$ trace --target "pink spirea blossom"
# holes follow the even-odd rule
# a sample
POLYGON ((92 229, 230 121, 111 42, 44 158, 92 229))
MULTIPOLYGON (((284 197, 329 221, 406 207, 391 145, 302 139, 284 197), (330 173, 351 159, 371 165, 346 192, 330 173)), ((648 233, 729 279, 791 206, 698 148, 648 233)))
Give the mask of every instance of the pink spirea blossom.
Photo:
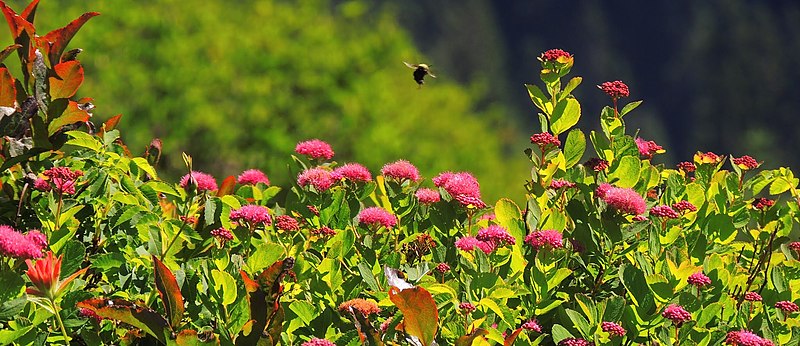
POLYGON ((755 292, 746 292, 744 296, 744 300, 753 302, 754 301, 762 301, 762 296, 759 294, 755 292))
POLYGON ((195 186, 198 192, 209 191, 214 191, 218 189, 217 183, 214 177, 206 173, 201 172, 197 171, 191 171, 190 173, 183 176, 180 180, 180 186, 186 190, 195 186))
POLYGON ((508 233, 506 229, 498 225, 491 225, 487 227, 480 230, 475 238, 481 241, 493 243, 494 247, 499 247, 507 245, 513 245, 517 242, 514 237, 508 233))
POLYGON ((697 211, 697 207, 692 204, 691 202, 684 200, 681 201, 676 203, 672 205, 672 208, 677 211, 680 212, 690 211, 691 212, 697 211))
POLYGON ((306 206, 310 213, 311 212, 313 215, 318 216, 319 216, 319 212, 317 208, 315 206, 311 205, 308 205, 306 206))
POLYGON ((619 188, 611 186, 613 187, 606 187, 605 191, 602 195, 602 199, 611 207, 622 212, 635 215, 642 214, 646 211, 646 202, 642 196, 632 189, 628 188, 619 188))
POLYGON ((777 308, 781 310, 785 313, 791 313, 795 312, 800 311, 800 307, 796 304, 790 301, 779 301, 775 303, 775 308, 777 308))
POLYGON ((421 204, 429 205, 440 201, 440 195, 438 191, 432 189, 426 188, 421 188, 416 191, 415 195, 421 204))
POLYGON ((322 237, 327 237, 336 235, 336 231, 326 226, 322 226, 321 228, 316 228, 318 229, 311 230, 311 234, 322 237))
POLYGON ((455 196, 454 199, 459 202, 463 206, 467 207, 471 206, 480 209, 486 208, 487 207, 486 203, 482 201, 479 197, 470 196, 470 195, 461 194, 455 196))
POLYGON ((219 240, 224 242, 228 241, 233 240, 233 234, 228 230, 223 227, 222 227, 209 231, 211 235, 219 240))
POLYGON ((613 188, 614 188, 613 185, 606 183, 601 183, 595 190, 595 195, 596 197, 601 199, 605 198, 607 192, 613 188))
POLYGON ((300 229, 299 223, 296 219, 291 216, 287 215, 280 215, 276 217, 275 226, 277 229, 285 231, 295 231, 300 229))
POLYGON ((558 346, 594 346, 594 343, 581 338, 568 338, 561 340, 558 344, 558 346))
POLYGON ((522 324, 521 327, 522 329, 530 331, 535 331, 539 333, 543 332, 541 327, 536 319, 532 319, 522 324))
POLYGON ((746 155, 738 158, 732 158, 733 164, 737 165, 740 169, 745 170, 750 170, 758 168, 760 165, 753 157, 746 155))
POLYGON ((387 332, 389 327, 393 320, 393 317, 389 317, 384 322, 383 321, 379 327, 382 333, 386 333, 387 332))
POLYGON ((43 257, 43 250, 48 246, 46 237, 41 233, 37 231, 30 231, 26 234, 19 233, 10 226, 2 225, 0 228, 0 255, 20 259, 35 259, 43 257))
POLYGON ((612 322, 602 322, 601 325, 601 329, 605 332, 609 333, 612 336, 623 336, 626 334, 626 330, 620 325, 616 323, 612 322))
POLYGON ((455 241, 455 246, 460 249, 464 251, 470 252, 477 248, 487 254, 492 253, 495 249, 494 245, 491 243, 479 240, 477 238, 469 236, 465 236, 455 241))
POLYGON ((257 169, 250 169, 242 172, 237 178, 237 182, 242 185, 255 185, 259 183, 262 183, 266 185, 270 185, 270 182, 266 174, 261 171, 257 169))
POLYGON ((788 248, 792 250, 800 252, 800 241, 794 241, 796 242, 791 242, 788 244, 788 248))
POLYGON ((68 167, 53 167, 41 173, 46 176, 51 187, 56 193, 63 194, 75 194, 75 185, 78 178, 83 176, 83 172, 79 170, 73 170, 68 167))
POLYGON ((367 168, 360 164, 356 163, 349 163, 336 168, 332 173, 335 179, 345 179, 354 182, 367 182, 372 180, 371 174, 367 168))
POLYGON ((723 157, 716 154, 712 152, 697 152, 694 156, 695 163, 700 164, 717 164, 722 161, 723 157))
POLYGON ((663 205, 659 205, 651 208, 650 215, 671 219, 675 219, 680 218, 680 214, 673 209, 669 206, 663 205))
POLYGON ((399 160, 394 162, 386 164, 381 168, 381 173, 384 177, 398 181, 409 180, 415 182, 419 181, 421 177, 417 168, 412 164, 408 161, 404 160, 399 160))
POLYGON ((330 144, 318 139, 312 139, 307 141, 299 142, 295 148, 295 152, 299 154, 304 155, 312 159, 320 159, 329 160, 334 157, 334 152, 330 144))
POLYGON ((531 136, 530 139, 531 143, 535 144, 543 150, 549 147, 559 147, 561 144, 560 140, 554 135, 548 132, 544 132, 542 133, 538 133, 531 136))
POLYGON ((662 316, 672 321, 672 323, 679 327, 684 323, 692 320, 691 313, 685 310, 682 306, 675 304, 671 304, 662 312, 662 316))
POLYGON ((740 346, 765 346, 765 341, 770 342, 767 340, 763 339, 759 336, 755 334, 750 331, 742 329, 743 330, 728 332, 726 336, 725 344, 729 345, 740 346))
POLYGON ((443 274, 446 272, 450 271, 451 267, 446 263, 439 263, 434 269, 443 274))
POLYGON ((451 173, 453 172, 444 172, 433 178, 434 183, 437 187, 441 187, 456 200, 464 206, 473 206, 477 208, 485 208, 486 204, 481 200, 480 185, 476 178, 471 174, 467 172, 451 173))
POLYGON ((598 84, 598 88, 610 97, 615 100, 619 99, 623 97, 628 97, 630 94, 628 86, 623 82, 618 80, 616 81, 611 81, 605 82, 599 85, 598 84))
POLYGON ((230 213, 230 219, 233 221, 244 221, 248 223, 253 226, 259 224, 271 224, 271 218, 269 214, 269 211, 266 207, 258 205, 245 205, 238 209, 232 210, 230 213))
POLYGON ((447 171, 441 173, 432 179, 433 182, 436 187, 444 187, 444 184, 451 178, 455 175, 455 173, 447 171))
POLYGON ((765 198, 755 198, 752 203, 753 208, 757 209, 758 210, 763 211, 774 205, 775 201, 765 198))
POLYGON ((79 308, 81 309, 78 309, 78 315, 84 318, 91 319, 97 322, 98 323, 102 322, 103 318, 99 316, 96 312, 90 309, 83 308, 79 308))
POLYGON ((640 222, 648 220, 647 219, 647 217, 643 215, 637 215, 632 218, 632 221, 636 222, 640 222))
POLYGON ((472 304, 468 302, 463 302, 459 304, 459 310, 460 310, 466 313, 470 313, 476 310, 476 307, 472 304))
POLYGON ((38 191, 46 192, 51 190, 51 187, 47 180, 46 180, 42 178, 37 178, 34 182, 33 188, 38 191))
POLYGON ((694 163, 685 161, 677 164, 677 168, 684 171, 688 173, 693 172, 696 170, 696 166, 694 163))
POLYGON ((538 231, 535 231, 527 235, 524 241, 526 243, 533 247, 537 251, 543 248, 547 247, 555 249, 563 248, 563 237, 561 233, 555 230, 542 230, 538 231))
POLYGON ((310 340, 305 342, 300 346, 336 346, 336 344, 332 342, 325 339, 313 338, 310 340))
POLYGON ((656 143, 657 142, 644 140, 643 138, 637 137, 635 140, 641 157, 645 159, 651 159, 654 155, 658 153, 663 152, 664 148, 656 143))
POLYGON ((609 168, 609 162, 605 160, 597 158, 591 158, 584 163, 584 166, 596 172, 604 171, 609 168))
POLYGON ((335 184, 336 180, 333 174, 328 170, 318 167, 305 170, 298 175, 297 184, 303 187, 311 186, 319 192, 327 191, 329 189, 335 184))
POLYGON ((687 278, 687 282, 690 284, 699 288, 702 288, 711 285, 712 282, 710 278, 701 272, 698 272, 691 275, 687 278))
POLYGON ((551 181, 550 188, 555 189, 568 188, 572 188, 576 187, 576 184, 563 179, 555 179, 551 181))
POLYGON ((357 218, 360 224, 364 225, 377 226, 382 226, 386 228, 390 228, 395 226, 397 224, 397 220, 396 216, 390 213, 384 209, 379 207, 371 207, 363 209, 358 215, 357 218))
POLYGON ((540 60, 548 62, 555 62, 561 59, 569 59, 574 56, 570 53, 561 49, 551 49, 541 53, 540 60))

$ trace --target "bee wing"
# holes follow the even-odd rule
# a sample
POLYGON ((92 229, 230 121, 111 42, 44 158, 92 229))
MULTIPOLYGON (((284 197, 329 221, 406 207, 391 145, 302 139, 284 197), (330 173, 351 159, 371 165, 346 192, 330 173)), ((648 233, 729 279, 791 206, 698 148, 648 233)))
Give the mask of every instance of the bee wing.
POLYGON ((433 78, 437 78, 436 76, 429 71, 428 70, 428 75, 433 78))
POLYGON ((415 64, 410 64, 404 61, 402 62, 408 67, 412 69, 416 69, 417 67, 417 65, 415 64))

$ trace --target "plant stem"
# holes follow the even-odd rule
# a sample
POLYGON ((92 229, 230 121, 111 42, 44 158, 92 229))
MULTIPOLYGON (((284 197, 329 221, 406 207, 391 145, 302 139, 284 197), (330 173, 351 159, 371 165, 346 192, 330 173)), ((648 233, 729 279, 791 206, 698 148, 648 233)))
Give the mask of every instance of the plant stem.
POLYGON ((54 301, 50 300, 50 302, 52 306, 55 313, 55 317, 60 329, 62 334, 64 338, 65 345, 69 345, 69 337, 61 317, 60 316, 60 310, 58 306, 54 301))

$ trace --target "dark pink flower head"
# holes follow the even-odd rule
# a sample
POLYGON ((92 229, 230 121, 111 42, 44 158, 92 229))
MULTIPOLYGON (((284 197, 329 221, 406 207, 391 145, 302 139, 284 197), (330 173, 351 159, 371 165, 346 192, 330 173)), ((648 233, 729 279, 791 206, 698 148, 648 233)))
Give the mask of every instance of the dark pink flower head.
POLYGON ((560 140, 554 135, 548 132, 538 133, 531 136, 530 139, 531 143, 535 144, 540 147, 541 151, 546 151, 546 149, 551 148, 559 147, 561 144, 560 140))
POLYGON ((650 159, 656 154, 665 152, 662 146, 658 145, 653 141, 647 141, 641 138, 642 137, 637 137, 635 140, 641 157, 644 159, 650 159))
POLYGON ((478 209, 482 209, 487 207, 486 203, 482 201, 479 197, 476 197, 464 194, 455 195, 454 199, 459 202, 462 206, 467 207, 471 206, 478 209))
POLYGON ((304 155, 312 159, 320 159, 329 160, 334 157, 334 152, 331 146, 327 143, 321 140, 317 139, 311 139, 311 140, 300 142, 295 146, 295 152, 299 154, 304 155))
POLYGON ((740 346, 765 346, 765 340, 750 331, 742 329, 743 330, 728 332, 726 336, 725 344, 729 345, 740 346))
POLYGON ((311 205, 306 205, 307 208, 313 215, 318 216, 320 215, 318 210, 315 206, 311 205))
POLYGON ((623 336, 626 334, 626 330, 620 325, 616 323, 612 322, 602 322, 601 324, 601 328, 604 332, 608 333, 612 336, 623 336))
POLYGON ((662 312, 662 316, 670 320, 679 328, 683 323, 693 320, 691 314, 679 305, 675 304, 671 304, 662 312))
POLYGON ((46 192, 51 191, 51 187, 47 180, 46 180, 42 178, 37 178, 34 183, 33 188, 39 191, 46 192))
POLYGON ((323 192, 328 190, 335 184, 336 180, 334 176, 330 171, 319 167, 308 169, 299 174, 297 180, 298 185, 304 187, 311 186, 319 192, 323 192))
POLYGON ((555 179, 551 181, 550 188, 555 189, 568 188, 572 188, 576 187, 576 184, 563 179, 555 179))
POLYGON ((761 295, 755 292, 746 292, 744 296, 744 300, 753 302, 758 301, 762 301, 762 299, 763 299, 761 295))
POLYGON ((34 230, 28 232, 28 234, 23 234, 14 230, 11 226, 2 225, 0 228, 0 255, 20 259, 35 259, 43 257, 43 252, 48 245, 46 237, 38 231, 34 230))
POLYGON ((541 230, 539 231, 535 231, 530 234, 526 236, 524 242, 528 244, 534 248, 534 250, 539 250, 548 247, 554 249, 563 248, 563 237, 561 233, 555 230, 541 230))
POLYGON ((325 339, 313 338, 310 340, 305 342, 300 346, 336 346, 336 344, 332 342, 325 339))
POLYGON ((663 205, 659 205, 651 208, 650 215, 671 219, 675 219, 680 218, 680 214, 673 209, 669 206, 663 205))
POLYGON ((723 159, 723 157, 716 154, 712 152, 697 152, 694 156, 694 162, 698 164, 716 164, 720 163, 723 159))
POLYGON ((221 227, 210 231, 211 236, 212 236, 220 241, 224 243, 225 242, 233 240, 233 234, 228 230, 223 227, 221 227))
POLYGON ((398 181, 409 180, 415 182, 419 181, 421 177, 417 168, 412 164, 408 161, 404 160, 400 160, 384 165, 381 170, 381 173, 384 177, 398 181))
POLYGON ((252 226, 260 224, 271 224, 271 218, 269 214, 269 211, 266 207, 258 205, 245 205, 238 209, 232 210, 230 213, 230 220, 235 221, 242 221, 246 222, 252 226))
POLYGON ((632 221, 636 222, 640 222, 648 220, 647 219, 647 217, 643 215, 637 215, 632 218, 632 221))
POLYGON ((601 199, 605 198, 607 192, 612 189, 614 188, 613 185, 606 183, 601 183, 595 190, 595 195, 596 197, 601 199))
POLYGON ((322 226, 322 227, 317 229, 311 230, 311 234, 314 235, 321 237, 327 237, 336 235, 336 231, 326 226, 322 226))
POLYGON ((488 242, 482 241, 470 236, 465 236, 455 241, 455 246, 461 250, 465 251, 470 252, 477 248, 487 254, 492 253, 495 249, 493 244, 488 242))
POLYGON ((468 302, 463 302, 458 305, 459 310, 460 310, 465 313, 470 313, 476 310, 476 307, 472 304, 468 302))
POLYGON ((678 164, 677 163, 677 168, 687 173, 693 172, 696 170, 696 166, 694 163, 685 161, 678 164))
POLYGON ((255 185, 259 183, 263 183, 266 185, 270 185, 270 182, 267 176, 261 171, 257 169, 250 169, 242 172, 238 177, 237 182, 241 185, 255 185))
POLYGON ((752 203, 753 208, 754 208, 758 210, 763 211, 769 208, 775 204, 775 202, 776 201, 765 198, 755 198, 752 203))
POLYGON ((536 319, 532 319, 520 325, 522 326, 520 327, 525 330, 531 331, 531 330, 539 333, 543 332, 541 327, 536 319))
POLYGON ((551 49, 542 53, 539 59, 544 62, 558 62, 565 63, 568 61, 573 59, 573 55, 570 53, 561 49, 551 49))
POLYGON ((455 173, 447 171, 448 172, 443 172, 431 179, 436 187, 441 187, 443 188, 446 182, 455 175, 455 173))
POLYGON ((372 180, 371 174, 367 168, 360 164, 356 163, 349 163, 336 168, 332 173, 335 179, 345 179, 354 182, 367 182, 372 180))
POLYGON ((592 158, 590 159, 584 163, 584 166, 596 172, 604 171, 608 169, 609 167, 609 162, 605 160, 598 158, 592 158))
POLYGON ((480 230, 475 238, 481 241, 493 243, 494 247, 499 247, 507 245, 513 245, 517 242, 514 237, 508 233, 506 229, 498 225, 491 225, 487 227, 480 230))
POLYGON ((689 276, 687 280, 688 283, 699 288, 702 288, 711 285, 712 282, 710 278, 701 272, 697 272, 689 276))
POLYGON ((379 207, 370 207, 364 209, 358 214, 357 218, 360 224, 364 225, 375 226, 382 226, 386 228, 392 228, 397 224, 397 220, 396 216, 390 213, 384 209, 379 207))
POLYGON ((442 186, 451 196, 462 195, 466 195, 480 198, 480 186, 476 178, 471 174, 467 172, 452 173, 442 186))
POLYGON ((47 180, 55 192, 61 194, 75 194, 75 185, 78 178, 83 176, 83 172, 79 170, 73 170, 67 167, 54 167, 42 172, 49 179, 47 180))
POLYGON ((624 82, 617 80, 619 81, 609 81, 603 83, 597 86, 600 89, 615 101, 621 98, 626 97, 630 95, 628 86, 624 82))
POLYGON ((800 307, 796 304, 790 301, 780 301, 775 303, 775 307, 781 310, 785 313, 791 313, 795 312, 800 311, 800 307))
POLYGON ((299 223, 296 219, 291 216, 287 215, 281 215, 276 217, 275 228, 279 230, 288 231, 295 231, 300 229, 299 223))
POLYGON ((435 268, 437 271, 443 274, 446 272, 450 271, 451 267, 446 263, 442 262, 444 263, 439 263, 435 268))
POLYGON ((691 212, 697 211, 697 207, 688 201, 684 200, 681 201, 676 203, 672 205, 672 208, 677 211, 680 212, 690 211, 691 212))
POLYGON ((558 346, 594 346, 594 343, 581 338, 568 338, 561 340, 558 344, 558 346))
POLYGON ((429 205, 440 201, 440 195, 438 191, 432 189, 426 188, 421 188, 416 191, 415 195, 421 204, 429 205))
POLYGON ((737 165, 740 169, 745 170, 750 170, 758 168, 760 165, 755 159, 747 155, 737 158, 732 158, 733 164, 737 165))
POLYGON ((794 241, 796 242, 791 242, 788 244, 788 248, 792 250, 800 252, 800 241, 794 241))
POLYGON ((214 177, 208 174, 202 172, 196 171, 191 171, 190 173, 183 176, 180 181, 180 186, 185 189, 196 188, 198 192, 209 191, 213 191, 218 189, 217 183, 214 177))
POLYGON ((605 192, 602 197, 605 202, 611 207, 622 212, 635 215, 642 214, 646 211, 646 202, 642 196, 632 189, 628 188, 609 187, 605 192))

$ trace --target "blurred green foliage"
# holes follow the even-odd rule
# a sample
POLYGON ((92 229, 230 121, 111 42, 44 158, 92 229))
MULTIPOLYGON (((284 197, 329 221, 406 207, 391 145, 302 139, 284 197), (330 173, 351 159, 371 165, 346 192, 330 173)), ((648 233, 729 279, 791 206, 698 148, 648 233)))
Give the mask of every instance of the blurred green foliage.
MULTIPOLYGON (((359 161, 376 173, 384 163, 403 158, 415 163, 428 178, 443 170, 470 170, 481 180, 487 202, 491 203, 505 191, 512 191, 527 174, 524 155, 511 149, 527 138, 498 107, 479 100, 486 85, 460 86, 443 74, 419 90, 402 61, 430 63, 414 47, 407 33, 397 24, 391 11, 356 0, 334 4, 324 0, 296 2, 274 1, 206 1, 201 3, 173 0, 135 2, 47 0, 40 5, 36 22, 46 31, 89 10, 103 14, 89 22, 69 46, 84 48, 80 58, 88 76, 79 96, 94 98, 96 124, 118 113, 124 114, 121 124, 131 151, 140 154, 154 136, 164 141, 162 167, 169 177, 186 173, 179 153, 185 151, 194 157, 194 168, 223 177, 251 167, 264 170, 275 184, 287 184, 290 178, 285 162, 297 141, 313 138, 325 139, 335 147, 337 161, 359 161)), ((20 10, 26 5, 17 0, 10 5, 20 10)), ((10 42, 7 31, 2 40, 10 42)))

